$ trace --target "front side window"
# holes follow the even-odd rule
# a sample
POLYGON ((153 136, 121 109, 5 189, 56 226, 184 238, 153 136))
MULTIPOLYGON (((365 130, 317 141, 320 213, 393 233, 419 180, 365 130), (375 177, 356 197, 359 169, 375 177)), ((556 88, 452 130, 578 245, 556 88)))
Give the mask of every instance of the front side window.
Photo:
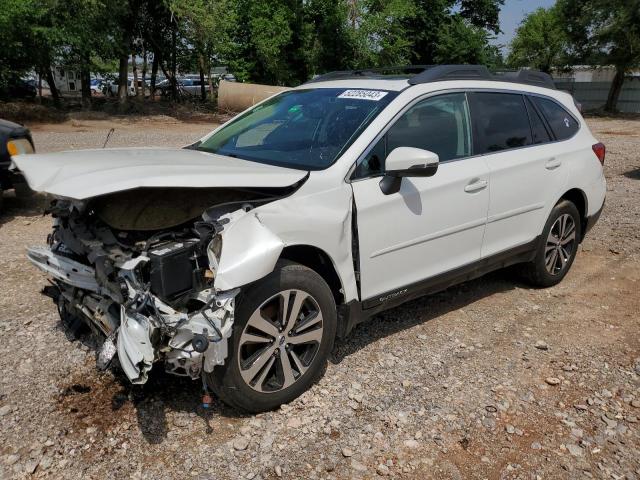
POLYGON ((465 93, 451 93, 428 98, 417 103, 404 113, 388 131, 385 135, 369 152, 356 167, 354 177, 359 178, 379 174, 384 171, 384 160, 389 153, 398 147, 412 147, 431 151, 438 154, 440 162, 470 156, 472 143, 469 111, 465 93))
POLYGON ((490 153, 525 146, 532 144, 531 128, 523 96, 519 94, 484 92, 473 93, 474 101, 474 117, 480 138, 480 147, 481 153, 490 153))
POLYGON ((540 109, 547 120, 557 140, 565 140, 573 136, 579 130, 579 125, 572 115, 567 112, 564 108, 552 100, 540 97, 534 97, 534 101, 540 109))
POLYGON ((200 150, 258 162, 306 170, 318 170, 328 168, 363 130, 388 104, 398 93, 388 91, 356 89, 319 88, 315 89, 293 90, 278 95, 255 107, 226 125, 195 147, 200 150))

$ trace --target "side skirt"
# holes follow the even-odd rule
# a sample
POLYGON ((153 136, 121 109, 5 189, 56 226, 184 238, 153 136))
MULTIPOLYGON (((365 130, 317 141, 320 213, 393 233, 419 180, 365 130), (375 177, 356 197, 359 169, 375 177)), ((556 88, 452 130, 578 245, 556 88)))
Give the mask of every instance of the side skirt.
POLYGON ((529 262, 535 257, 536 250, 541 237, 537 237, 530 242, 472 263, 413 284, 408 285, 363 301, 355 300, 340 306, 340 314, 341 320, 338 334, 339 338, 345 338, 356 325, 381 312, 422 296, 439 292, 453 286, 482 276, 490 272, 520 263, 529 262))

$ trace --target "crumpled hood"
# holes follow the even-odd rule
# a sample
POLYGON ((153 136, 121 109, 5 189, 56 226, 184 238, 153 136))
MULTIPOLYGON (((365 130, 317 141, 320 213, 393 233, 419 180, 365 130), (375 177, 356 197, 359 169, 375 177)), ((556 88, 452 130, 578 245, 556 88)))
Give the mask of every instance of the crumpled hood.
POLYGON ((80 150, 46 154, 20 155, 13 158, 13 162, 23 174, 32 190, 80 200, 110 193, 144 187, 191 187, 195 188, 230 187, 287 187, 304 178, 308 172, 263 164, 189 149, 131 148, 123 149, 80 150))

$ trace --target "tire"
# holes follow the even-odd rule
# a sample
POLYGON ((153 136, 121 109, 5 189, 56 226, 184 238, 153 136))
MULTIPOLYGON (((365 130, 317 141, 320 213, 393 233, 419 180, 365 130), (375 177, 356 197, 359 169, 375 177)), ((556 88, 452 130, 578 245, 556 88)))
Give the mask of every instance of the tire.
POLYGON ((576 256, 580 239, 582 234, 580 215, 575 205, 567 200, 561 200, 553 209, 544 227, 534 260, 523 266, 523 273, 527 281, 534 286, 544 288, 556 285, 566 276, 576 256), (563 227, 562 221, 566 222, 563 227))
POLYGON ((284 261, 278 263, 275 270, 265 278, 247 287, 236 299, 235 318, 227 359, 224 365, 215 367, 213 374, 207 374, 207 383, 224 403, 234 408, 248 412, 255 413, 271 410, 298 397, 313 385, 324 373, 329 355, 333 347, 337 324, 336 306, 332 292, 322 277, 307 267, 292 262, 284 261), (288 311, 293 313, 286 322, 282 322, 282 305, 288 305, 288 311), (282 323, 286 323, 289 328, 278 328, 282 323))
POLYGON ((65 333, 65 336, 71 341, 79 340, 80 339, 91 331, 85 320, 69 306, 68 302, 61 294, 57 301, 57 306, 59 317, 65 333))
POLYGON ((33 196, 35 192, 31 190, 26 182, 20 182, 13 185, 16 197, 20 199, 24 199, 29 198, 33 196))

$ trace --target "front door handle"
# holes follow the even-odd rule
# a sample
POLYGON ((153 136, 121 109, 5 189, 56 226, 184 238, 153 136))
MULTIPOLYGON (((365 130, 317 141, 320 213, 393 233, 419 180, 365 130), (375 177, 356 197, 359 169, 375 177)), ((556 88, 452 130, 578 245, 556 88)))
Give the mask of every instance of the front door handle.
POLYGON ((487 187, 488 183, 486 180, 479 180, 465 186, 464 191, 468 193, 473 193, 482 190, 487 187))
POLYGON ((555 158, 551 158, 546 162, 545 167, 548 170, 553 170, 561 166, 562 163, 561 160, 555 158))

